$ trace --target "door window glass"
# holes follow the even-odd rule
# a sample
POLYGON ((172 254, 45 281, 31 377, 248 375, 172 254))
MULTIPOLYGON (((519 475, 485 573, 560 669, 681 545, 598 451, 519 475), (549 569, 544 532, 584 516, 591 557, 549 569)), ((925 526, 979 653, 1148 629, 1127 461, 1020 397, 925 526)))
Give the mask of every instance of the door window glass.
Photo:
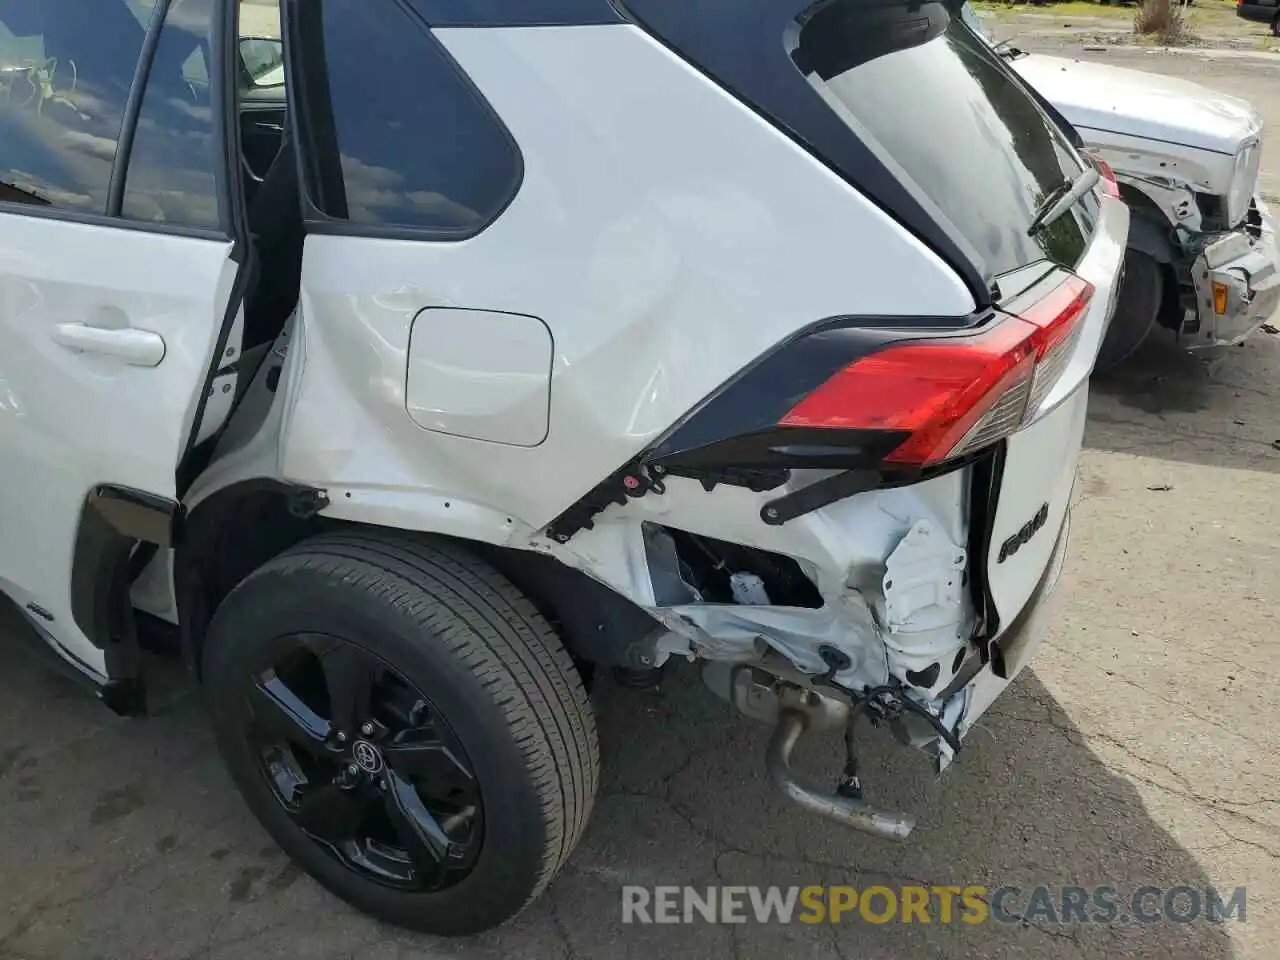
POLYGON ((108 187, 123 113, 142 45, 152 4, 121 0, 9 0, 0 6, 0 200, 98 214, 106 211, 108 187))
POLYGON ((306 8, 312 14, 299 23, 303 56, 322 67, 327 83, 305 91, 312 144, 326 144, 337 155, 316 157, 321 172, 312 186, 316 204, 327 216, 357 224, 407 227, 456 236, 468 236, 484 226, 505 206, 517 189, 521 173, 520 158, 505 128, 420 21, 398 3, 370 3, 366 0, 324 0, 306 8))
POLYGON ((173 0, 162 28, 142 102, 126 182, 122 211, 126 218, 185 227, 217 227, 219 223, 217 178, 219 153, 209 79, 213 19, 218 5, 216 0, 173 0))

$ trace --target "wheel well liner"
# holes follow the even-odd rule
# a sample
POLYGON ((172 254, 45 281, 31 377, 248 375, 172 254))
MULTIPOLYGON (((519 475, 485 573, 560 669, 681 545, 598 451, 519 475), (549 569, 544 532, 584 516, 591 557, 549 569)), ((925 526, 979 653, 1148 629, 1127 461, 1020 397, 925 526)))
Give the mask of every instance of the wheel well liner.
POLYGON ((530 598, 557 630, 565 646, 576 659, 603 666, 646 667, 650 665, 642 658, 650 655, 645 642, 666 629, 645 610, 593 578, 550 557, 523 550, 475 544, 473 548, 530 598))
POLYGON ((1153 200, 1136 188, 1128 184, 1120 184, 1121 197, 1131 209, 1130 229, 1127 243, 1128 247, 1141 251, 1162 264, 1171 264, 1178 258, 1178 252, 1171 235, 1168 219, 1153 200))
MULTIPOLYGON (((182 651, 188 666, 199 675, 205 633, 216 609, 237 584, 264 563, 295 544, 322 533, 359 526, 372 531, 387 529, 375 525, 329 519, 317 513, 328 500, 318 491, 273 480, 257 479, 231 485, 196 505, 187 516, 175 554, 174 585, 179 615, 182 651)), ((528 597, 557 630, 565 646, 576 659, 602 665, 643 666, 644 642, 664 628, 649 613, 603 584, 553 558, 518 549, 454 539, 456 543, 490 563, 528 597)))
POLYGON ((175 552, 173 582, 179 616, 182 651, 189 667, 199 674, 204 637, 215 610, 236 585, 265 562, 302 540, 331 528, 331 523, 320 518, 306 504, 315 502, 317 491, 273 480, 247 480, 222 489, 194 507, 186 517, 175 552))

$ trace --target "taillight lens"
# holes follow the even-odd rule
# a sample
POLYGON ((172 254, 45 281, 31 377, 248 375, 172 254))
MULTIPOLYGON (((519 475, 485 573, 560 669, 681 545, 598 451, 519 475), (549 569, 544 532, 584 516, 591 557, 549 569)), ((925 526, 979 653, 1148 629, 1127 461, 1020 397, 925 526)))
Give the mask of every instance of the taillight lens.
POLYGON ((1015 432, 1035 411, 1062 374, 1070 358, 1093 291, 1092 284, 1071 276, 1018 316, 1007 315, 979 334, 962 338, 923 340, 895 344, 849 364, 804 398, 780 422, 780 426, 901 432, 908 435, 884 460, 899 466, 927 466, 973 452, 1015 432))
POLYGON ((1094 162, 1102 177, 1102 185, 1106 194, 1116 199, 1120 199, 1120 192, 1117 178, 1113 168, 1104 160, 1094 156, 1094 162))
POLYGON ((1059 380, 1074 352, 1082 326, 1080 321, 1087 312, 1094 290, 1092 284, 1072 275, 1042 299, 1022 311, 1021 317, 1037 327, 1037 361, 1027 408, 1030 413, 1037 410, 1053 386, 1059 380))

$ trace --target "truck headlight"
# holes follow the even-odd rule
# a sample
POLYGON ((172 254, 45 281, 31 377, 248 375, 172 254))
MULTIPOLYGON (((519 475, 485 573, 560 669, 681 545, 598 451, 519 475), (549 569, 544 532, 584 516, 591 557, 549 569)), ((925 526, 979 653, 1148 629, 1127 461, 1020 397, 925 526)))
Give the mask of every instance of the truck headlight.
POLYGON ((1227 201, 1228 225, 1234 227, 1243 221, 1256 190, 1261 156, 1261 145, 1256 139, 1242 147, 1235 155, 1233 175, 1227 201))

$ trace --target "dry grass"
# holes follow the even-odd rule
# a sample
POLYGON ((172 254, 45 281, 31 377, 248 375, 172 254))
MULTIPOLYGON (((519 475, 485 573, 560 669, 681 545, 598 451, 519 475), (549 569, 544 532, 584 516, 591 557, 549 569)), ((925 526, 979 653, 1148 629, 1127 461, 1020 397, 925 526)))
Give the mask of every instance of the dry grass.
POLYGON ((1151 37, 1166 45, 1176 45, 1188 42, 1191 38, 1183 6, 1175 0, 1147 0, 1134 15, 1134 32, 1142 36, 1151 37))

